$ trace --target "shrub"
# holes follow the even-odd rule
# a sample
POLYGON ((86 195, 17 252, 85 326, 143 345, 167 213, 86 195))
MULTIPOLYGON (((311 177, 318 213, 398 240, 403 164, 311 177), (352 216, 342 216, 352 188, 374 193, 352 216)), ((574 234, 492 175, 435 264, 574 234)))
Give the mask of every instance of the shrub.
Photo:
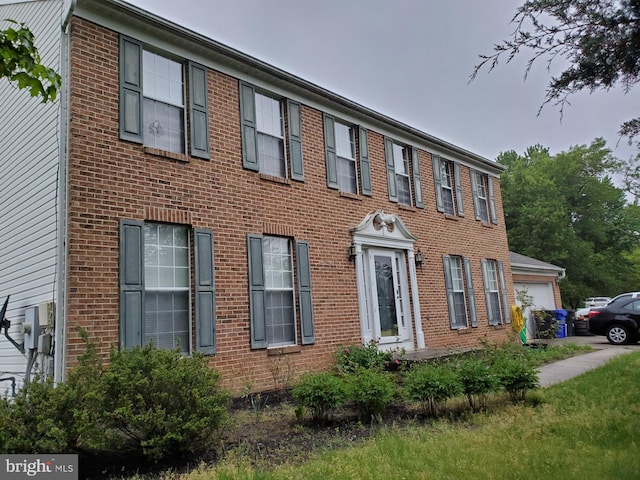
POLYGON ((7 454, 66 453, 72 451, 74 444, 74 436, 68 427, 69 419, 72 414, 70 406, 66 400, 64 388, 55 388, 51 380, 41 381, 35 380, 24 386, 13 399, 4 398, 0 399, 0 451, 7 454))
POLYGON ((456 365, 456 368, 462 389, 462 393, 466 396, 469 406, 474 412, 481 408, 486 408, 487 395, 496 390, 499 386, 498 379, 488 364, 478 357, 470 356, 458 361, 456 365))
POLYGON ((98 386, 100 395, 95 404, 100 410, 98 419, 104 428, 104 444, 95 447, 141 454, 148 458, 156 461, 166 457, 195 454, 208 450, 217 439, 216 435, 226 419, 228 395, 219 388, 219 373, 208 367, 206 357, 196 354, 190 357, 183 357, 180 352, 163 350, 149 346, 111 352, 110 364, 103 372, 98 386))
POLYGON ((391 374, 374 370, 368 370, 361 368, 354 373, 345 375, 345 379, 347 386, 348 397, 353 401, 361 417, 375 417, 380 418, 388 405, 394 398, 396 391, 395 377, 391 374))
POLYGON ((337 371, 344 373, 354 373, 358 368, 384 370, 386 366, 390 364, 394 361, 394 355, 390 352, 379 351, 377 343, 373 340, 365 345, 352 345, 340 348, 336 354, 337 371))
POLYGON ((538 388, 538 377, 534 367, 521 356, 515 357, 504 357, 498 360, 493 366, 495 372, 498 378, 499 383, 507 392, 513 403, 525 400, 527 390, 538 388))
POLYGON ((292 391, 292 395, 299 407, 310 410, 313 422, 327 422, 334 410, 342 405, 346 398, 346 389, 342 380, 329 372, 322 372, 318 373, 308 373, 303 375, 294 387, 292 391))
POLYGON ((448 399, 459 395, 462 391, 460 380, 454 368, 451 364, 440 364, 424 363, 416 366, 405 375, 404 384, 405 395, 411 400, 420 402, 426 414, 434 416, 438 414, 439 408, 448 399))

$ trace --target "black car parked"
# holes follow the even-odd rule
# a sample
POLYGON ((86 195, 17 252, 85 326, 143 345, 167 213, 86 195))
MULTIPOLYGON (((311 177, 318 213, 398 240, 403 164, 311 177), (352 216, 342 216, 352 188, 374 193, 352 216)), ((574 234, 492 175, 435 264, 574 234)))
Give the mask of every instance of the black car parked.
POLYGON ((637 342, 640 337, 640 298, 631 298, 608 305, 604 307, 597 307, 590 310, 588 323, 590 332, 596 335, 605 335, 611 344, 617 345, 637 342))

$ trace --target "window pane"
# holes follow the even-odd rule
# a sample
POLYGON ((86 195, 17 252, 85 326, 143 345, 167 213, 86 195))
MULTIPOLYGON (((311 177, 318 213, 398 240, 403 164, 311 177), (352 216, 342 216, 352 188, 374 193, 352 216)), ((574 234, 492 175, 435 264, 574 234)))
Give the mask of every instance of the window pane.
POLYGON ((454 295, 455 321, 455 326, 463 328, 463 327, 467 327, 467 316, 465 300, 464 292, 455 292, 454 295))
POLYGON ((393 152, 395 171, 398 174, 408 175, 408 170, 407 153, 406 148, 403 147, 394 143, 393 146, 393 152))
POLYGON ((174 266, 174 259, 173 257, 174 251, 172 247, 160 247, 159 250, 158 261, 159 265, 164 266, 174 266))
POLYGON ((336 153, 338 156, 348 159, 355 159, 355 155, 354 132, 352 127, 336 122, 335 123, 334 131, 335 131, 336 153))
POLYGON ((281 106, 280 101, 264 95, 257 93, 255 94, 256 112, 256 125, 258 132, 264 133, 272 136, 283 137, 282 119, 281 106))
POLYGON ((293 308, 293 291, 277 291, 275 292, 267 292, 266 297, 266 315, 267 337, 269 345, 288 344, 295 342, 295 334, 293 308))
POLYGON ((396 174, 396 185, 397 189, 398 201, 401 204, 407 205, 411 205, 411 197, 409 180, 408 176, 396 174))
POLYGON ((184 109, 147 98, 145 97, 143 107, 143 143, 148 146, 177 153, 185 153, 184 136, 184 109))
POLYGON ((181 351, 188 353, 189 347, 189 318, 190 278, 188 244, 184 246, 176 245, 184 242, 188 237, 187 227, 148 223, 144 229, 145 253, 145 320, 144 331, 145 341, 151 341, 159 348, 171 349, 180 347, 181 351))
POLYGON ((337 161, 338 175, 339 190, 345 192, 357 194, 356 164, 354 160, 338 157, 337 161))
POLYGON ((284 147, 284 140, 282 139, 258 133, 258 151, 260 172, 271 175, 284 178, 286 177, 286 169, 284 147))
POLYGON ((145 97, 149 98, 180 107, 184 107, 184 93, 183 66, 179 63, 157 54, 145 50, 143 53, 143 92, 145 97))
POLYGON ((440 165, 441 167, 441 181, 442 193, 444 212, 453 215, 455 212, 454 207, 452 175, 452 166, 451 162, 445 161, 441 161, 440 165))
POLYGON ((288 344, 295 342, 292 260, 291 254, 290 241, 286 238, 263 236, 263 256, 265 273, 266 305, 266 315, 267 337, 269 345, 288 344))
POLYGON ((145 314, 144 337, 145 343, 152 342, 157 348, 168 349, 178 348, 184 353, 189 353, 189 317, 188 304, 189 292, 148 292, 145 296, 145 314))

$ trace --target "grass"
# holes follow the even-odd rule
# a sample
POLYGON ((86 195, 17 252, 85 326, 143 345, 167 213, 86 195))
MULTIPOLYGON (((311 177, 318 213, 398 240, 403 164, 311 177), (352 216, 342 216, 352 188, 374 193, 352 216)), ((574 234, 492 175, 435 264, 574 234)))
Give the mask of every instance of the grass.
POLYGON ((640 351, 613 358, 607 365, 569 381, 534 393, 526 404, 515 405, 505 402, 491 413, 463 415, 446 420, 415 422, 409 426, 387 425, 371 438, 351 448, 326 449, 302 464, 286 463, 273 468, 257 467, 241 454, 233 453, 214 467, 202 466, 187 474, 165 474, 164 479, 189 480, 240 479, 257 480, 288 479, 373 479, 520 479, 560 478, 564 480, 613 479, 640 479, 640 458, 638 454, 640 421, 640 351))

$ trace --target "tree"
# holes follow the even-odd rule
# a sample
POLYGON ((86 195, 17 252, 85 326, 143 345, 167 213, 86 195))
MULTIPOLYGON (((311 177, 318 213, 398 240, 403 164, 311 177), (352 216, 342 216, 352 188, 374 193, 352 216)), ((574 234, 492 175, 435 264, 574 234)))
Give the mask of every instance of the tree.
POLYGON ((542 146, 529 147, 523 156, 511 151, 500 154, 498 161, 507 167, 501 178, 501 189, 509 244, 511 250, 566 268, 567 276, 561 283, 563 302, 575 309, 585 297, 595 295, 614 295, 623 291, 636 290, 640 279, 640 271, 636 261, 640 247, 640 206, 627 205, 624 191, 612 184, 611 175, 617 171, 621 162, 612 156, 603 139, 596 139, 589 145, 577 146, 553 156, 542 146))
POLYGON ((29 89, 31 96, 40 96, 43 102, 54 101, 61 86, 61 76, 52 69, 43 65, 34 41, 34 35, 23 23, 19 24, 12 20, 4 20, 15 25, 16 29, 11 27, 0 31, 0 78, 6 77, 11 81, 16 83, 19 89, 29 89))
MULTIPOLYGON (((619 85, 627 92, 640 80, 640 0, 528 0, 518 8, 512 20, 516 27, 510 39, 494 46, 494 53, 490 55, 480 55, 481 61, 475 68, 471 76, 472 81, 485 65, 490 71, 498 65, 499 59, 506 58, 507 64, 524 50, 533 52, 525 68, 525 79, 535 61, 546 58, 548 68, 556 58, 566 61, 568 65, 560 75, 552 77, 548 84, 545 98, 540 108, 551 102, 560 107, 561 113, 570 95, 582 91, 608 90, 619 85)), ((640 133, 640 117, 622 123, 619 134, 632 138, 640 133)))

